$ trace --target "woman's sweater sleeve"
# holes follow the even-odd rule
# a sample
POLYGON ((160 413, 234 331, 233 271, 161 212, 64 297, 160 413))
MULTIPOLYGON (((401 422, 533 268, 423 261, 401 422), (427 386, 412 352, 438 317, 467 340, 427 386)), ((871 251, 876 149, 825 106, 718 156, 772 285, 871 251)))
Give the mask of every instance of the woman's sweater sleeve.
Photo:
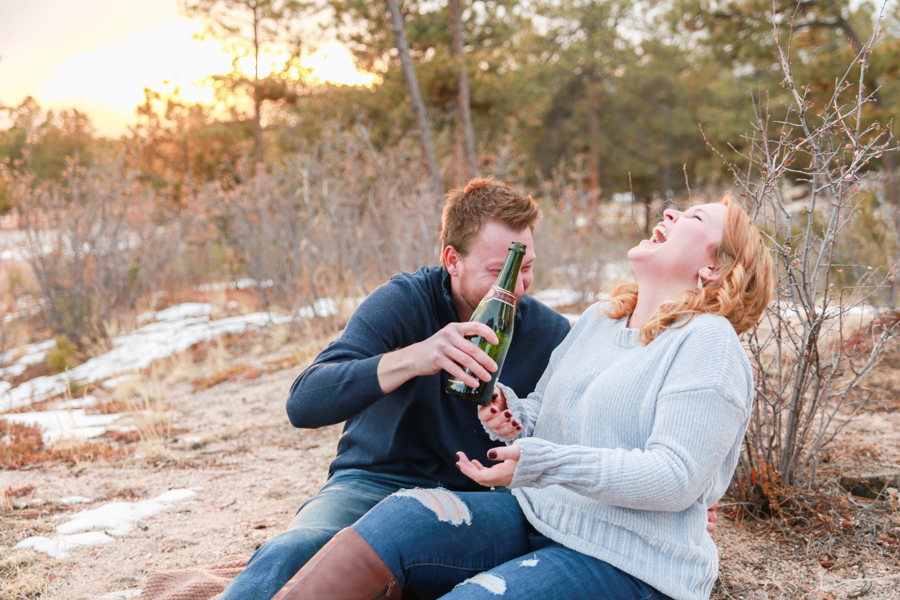
POLYGON ((652 430, 643 449, 599 448, 576 445, 562 445, 535 438, 520 439, 521 455, 510 487, 542 488, 557 485, 606 503, 623 507, 662 511, 681 511, 695 501, 709 485, 722 465, 744 435, 749 418, 752 384, 746 359, 735 354, 744 351, 736 340, 720 351, 715 344, 676 359, 671 366, 663 391, 657 399, 652 430), (708 377, 697 376, 711 369, 716 374, 710 386, 708 377))
POLYGON ((523 426, 517 437, 508 440, 497 435, 482 424, 485 430, 492 440, 509 444, 513 443, 532 434, 539 414, 545 390, 555 370, 568 348, 577 337, 580 331, 585 328, 588 320, 597 317, 597 305, 592 305, 579 319, 563 341, 555 349, 552 353, 546 369, 537 384, 534 391, 524 398, 520 398, 511 387, 498 382, 497 387, 503 391, 507 401, 507 407, 523 426))

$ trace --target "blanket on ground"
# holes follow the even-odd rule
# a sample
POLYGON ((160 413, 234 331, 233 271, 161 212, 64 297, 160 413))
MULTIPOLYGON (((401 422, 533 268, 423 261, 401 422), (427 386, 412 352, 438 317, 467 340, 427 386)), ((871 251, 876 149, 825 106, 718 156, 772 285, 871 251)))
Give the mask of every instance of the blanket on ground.
POLYGON ((176 569, 168 571, 159 571, 151 573, 139 596, 139 600, 209 600, 223 591, 227 586, 244 568, 250 557, 237 555, 226 557, 211 565, 203 567, 176 569))

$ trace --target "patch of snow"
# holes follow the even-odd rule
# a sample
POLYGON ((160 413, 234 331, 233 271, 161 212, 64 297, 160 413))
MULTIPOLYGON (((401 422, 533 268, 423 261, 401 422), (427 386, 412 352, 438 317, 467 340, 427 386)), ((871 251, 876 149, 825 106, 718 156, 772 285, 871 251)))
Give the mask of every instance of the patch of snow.
POLYGON ((186 489, 171 490, 151 499, 134 502, 110 502, 94 509, 78 512, 70 520, 56 527, 57 535, 50 537, 36 536, 28 538, 16 544, 15 548, 32 548, 56 558, 66 558, 70 549, 78 546, 95 545, 113 541, 113 536, 120 536, 132 531, 132 523, 140 519, 154 515, 167 509, 176 502, 195 496, 197 491, 186 489))
MULTIPOLYGON (((0 377, 8 378, 21 375, 29 365, 39 363, 46 359, 47 353, 50 349, 56 346, 56 340, 49 340, 41 343, 27 345, 24 349, 24 354, 11 366, 4 368, 0 368, 0 377)), ((12 352, 0 353, 0 364, 5 364, 12 360, 12 352)))
POLYGON ((107 380, 102 383, 102 386, 107 389, 114 389, 121 383, 129 381, 133 381, 141 379, 140 375, 135 374, 131 374, 112 378, 107 380))
POLYGON ((7 414, 2 417, 7 421, 29 425, 36 425, 41 428, 44 441, 49 444, 59 440, 68 438, 87 439, 101 435, 110 429, 109 425, 122 418, 123 414, 107 414, 87 415, 84 409, 70 409, 38 412, 7 414))
POLYGON ((111 592, 95 599, 97 600, 126 600, 139 597, 141 593, 142 589, 134 589, 132 590, 124 590, 111 592))
POLYGON ((58 503, 66 505, 76 504, 80 504, 93 502, 93 499, 91 498, 80 496, 69 496, 58 499, 58 503))
POLYGON ((552 308, 560 306, 565 306, 575 304, 582 301, 583 297, 582 293, 567 289, 546 289, 535 292, 532 296, 548 306, 552 308))
POLYGON ((73 535, 45 537, 41 536, 35 536, 28 538, 17 544, 14 548, 31 548, 38 552, 44 553, 52 557, 61 559, 69 556, 68 551, 75 547, 97 545, 111 541, 113 538, 101 532, 87 532, 73 535))
POLYGON ((170 321, 188 318, 189 317, 200 317, 210 315, 213 309, 212 305, 208 303, 182 303, 157 312, 153 315, 156 321, 170 321))
POLYGON ((249 329, 255 329, 291 321, 291 316, 279 316, 265 311, 210 321, 211 304, 189 303, 185 305, 177 305, 156 314, 157 321, 144 326, 132 332, 125 333, 112 340, 113 349, 105 354, 93 358, 66 373, 36 378, 11 389, 9 385, 0 385, 0 411, 26 405, 36 400, 62 394, 67 390, 70 380, 84 384, 109 379, 124 373, 132 373, 149 367, 154 361, 188 349, 195 344, 222 336, 241 333, 249 329))
POLYGON ((97 400, 94 396, 86 395, 81 398, 69 400, 57 406, 60 409, 75 409, 93 406, 97 404, 97 400))

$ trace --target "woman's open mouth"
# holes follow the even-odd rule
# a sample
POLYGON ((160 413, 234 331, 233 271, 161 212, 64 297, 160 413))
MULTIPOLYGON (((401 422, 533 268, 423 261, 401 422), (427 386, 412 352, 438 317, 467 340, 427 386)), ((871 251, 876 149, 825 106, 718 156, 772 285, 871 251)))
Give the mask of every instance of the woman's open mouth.
POLYGON ((663 243, 667 241, 667 234, 665 229, 662 223, 655 226, 648 241, 659 244, 663 243))

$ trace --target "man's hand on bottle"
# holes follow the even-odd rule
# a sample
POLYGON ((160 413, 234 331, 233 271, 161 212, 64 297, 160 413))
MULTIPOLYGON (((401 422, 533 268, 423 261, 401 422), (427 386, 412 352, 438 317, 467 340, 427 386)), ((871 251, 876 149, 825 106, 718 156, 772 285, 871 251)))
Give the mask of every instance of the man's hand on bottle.
POLYGON ((522 425, 518 420, 514 418, 512 412, 508 409, 505 395, 500 388, 494 390, 491 402, 478 410, 478 418, 493 432, 497 435, 506 439, 512 439, 518 436, 522 429, 522 425))
POLYGON ((429 338, 417 345, 417 354, 419 358, 418 370, 420 375, 431 375, 443 370, 458 378, 470 386, 477 387, 481 382, 464 371, 468 369, 481 380, 490 381, 493 372, 497 370, 496 362, 475 344, 465 337, 478 335, 495 345, 499 343, 497 336, 486 324, 475 322, 460 322, 447 325, 429 338))
POLYGON ((383 393, 388 393, 414 377, 432 375, 444 369, 470 386, 475 387, 480 383, 476 377, 486 381, 490 381, 492 372, 498 370, 495 361, 465 336, 481 336, 495 346, 499 341, 495 333, 483 323, 475 322, 460 322, 449 324, 424 341, 384 354, 379 362, 377 376, 383 393), (465 373, 466 368, 470 369, 474 376, 465 373))

